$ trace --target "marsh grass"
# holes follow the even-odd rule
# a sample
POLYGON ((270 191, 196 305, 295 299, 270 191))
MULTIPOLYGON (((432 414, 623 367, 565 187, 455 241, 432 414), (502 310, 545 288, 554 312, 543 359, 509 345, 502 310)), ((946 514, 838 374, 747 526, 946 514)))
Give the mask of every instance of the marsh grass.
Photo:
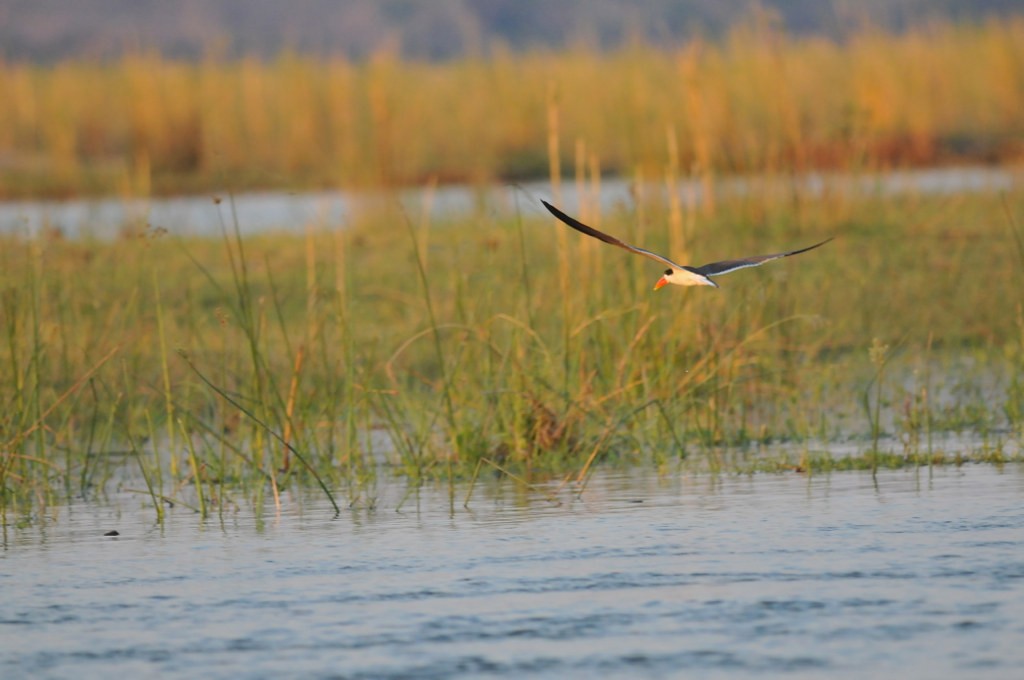
POLYGON ((790 37, 770 15, 760 11, 716 43, 695 39, 672 51, 632 44, 610 53, 587 50, 513 53, 497 48, 487 55, 441 63, 409 62, 386 50, 363 62, 320 60, 288 52, 270 60, 181 62, 142 52, 105 63, 78 59, 45 66, 0 62, 0 197, 101 193, 127 195, 270 187, 386 187, 432 181, 482 183, 491 180, 608 173, 660 178, 669 157, 673 172, 702 180, 705 210, 713 211, 713 179, 724 173, 802 173, 814 168, 861 170, 966 159, 986 161, 1020 159, 1024 117, 1024 18, 1005 18, 978 25, 931 23, 893 35, 866 28, 838 42, 816 37, 790 37))
MULTIPOLYGON (((368 215, 339 230, 244 237, 227 208, 223 239, 185 238, 154 232, 105 241, 5 238, 0 250, 4 375, 0 382, 3 513, 26 517, 71 496, 91 498, 115 486, 137 490, 160 513, 171 502, 206 515, 261 505, 296 487, 316 486, 329 496, 342 489, 348 505, 374 507, 377 475, 400 475, 415 485, 443 479, 455 500, 456 481, 496 475, 528 484, 560 478, 581 491, 597 466, 643 464, 723 474, 759 470, 830 470, 1020 459, 1022 326, 1016 280, 1021 262, 1006 220, 1024 208, 1020 195, 921 196, 793 201, 767 194, 720 200, 713 215, 697 217, 685 237, 692 261, 777 249, 836 234, 836 240, 812 254, 723 278, 721 290, 648 290, 658 273, 640 259, 570 237, 561 256, 556 235, 567 231, 523 199, 519 212, 504 217, 489 213, 417 228, 399 209, 368 215), (897 340, 884 356, 873 342, 882 337, 897 340), (952 450, 945 443, 953 434, 973 443, 952 450)), ((590 215, 608 230, 661 252, 669 248, 671 216, 664 200, 652 199, 631 209, 590 215)))
POLYGON ((759 15, 718 44, 695 42, 675 52, 633 45, 613 53, 495 53, 474 62, 412 63, 384 51, 363 65, 286 55, 271 61, 182 63, 142 54, 107 63, 0 64, 0 196, 114 192, 126 197, 201 187, 389 186, 548 175, 556 202, 563 180, 576 182, 580 217, 625 239, 692 263, 795 246, 833 235, 838 238, 815 253, 727 277, 721 290, 649 290, 658 272, 646 262, 572 233, 540 210, 535 197, 518 191, 512 215, 486 210, 436 224, 384 197, 336 228, 245 237, 228 200, 210 203, 222 220, 222 239, 186 238, 128 223, 114 240, 0 237, 0 515, 22 522, 72 497, 93 498, 117 487, 137 493, 160 518, 171 503, 206 516, 275 503, 295 488, 317 488, 334 506, 376 507, 379 475, 401 475, 410 486, 443 481, 454 509, 457 481, 472 480, 464 505, 481 479, 499 478, 543 490, 553 479, 581 494, 599 466, 641 464, 714 473, 795 470, 806 472, 1020 460, 1024 431, 1024 239, 1021 195, 813 194, 798 179, 810 168, 839 168, 853 173, 956 158, 1019 159, 1024 105, 1024 23, 1019 19, 974 26, 935 24, 893 36, 866 30, 841 43, 787 36, 769 16, 759 15), (610 171, 635 180, 628 205, 601 207, 601 178, 610 171), (719 175, 751 171, 744 193, 717 192, 719 175), (679 179, 697 179, 696 188, 678 193, 679 179))

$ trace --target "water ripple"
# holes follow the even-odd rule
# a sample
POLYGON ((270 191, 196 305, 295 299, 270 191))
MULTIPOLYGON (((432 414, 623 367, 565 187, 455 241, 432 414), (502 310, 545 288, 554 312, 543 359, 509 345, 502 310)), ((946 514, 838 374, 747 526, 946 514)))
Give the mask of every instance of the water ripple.
POLYGON ((880 492, 857 473, 813 479, 776 475, 724 480, 713 485, 651 476, 595 477, 586 504, 557 508, 501 505, 448 516, 442 499, 423 498, 424 511, 327 522, 315 514, 285 514, 267 529, 238 523, 220 531, 196 530, 194 515, 172 513, 162 531, 153 531, 150 517, 122 511, 118 527, 125 541, 94 541, 90 535, 110 509, 82 507, 34 541, 27 531, 0 553, 0 676, 91 677, 133 676, 405 678, 496 677, 735 677, 797 673, 835 677, 931 676, 1013 677, 1024 663, 1024 588, 1023 471, 1008 465, 1003 472, 981 466, 934 478, 926 489, 899 472, 879 475, 880 492), (623 497, 645 499, 644 503, 621 503, 623 497))

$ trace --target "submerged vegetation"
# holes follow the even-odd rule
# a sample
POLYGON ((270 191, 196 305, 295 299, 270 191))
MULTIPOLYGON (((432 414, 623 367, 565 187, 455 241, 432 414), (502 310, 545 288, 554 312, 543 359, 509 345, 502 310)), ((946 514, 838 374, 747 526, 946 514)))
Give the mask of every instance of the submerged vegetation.
POLYGON ((561 156, 584 161, 589 173, 660 175, 670 152, 683 172, 708 179, 721 173, 801 172, 812 168, 869 169, 960 160, 985 161, 1019 159, 1024 151, 1024 19, 993 20, 980 25, 928 24, 897 35, 866 28, 841 42, 818 37, 791 37, 767 14, 757 14, 718 42, 694 41, 672 51, 635 44, 607 54, 583 47, 567 53, 502 51, 441 63, 411 62, 386 49, 364 63, 284 54, 275 59, 180 61, 144 53, 104 62, 73 60, 45 66, 0 63, 0 198, 109 192, 127 195, 250 188, 376 187, 439 181, 482 182, 546 176, 551 111, 558 108, 561 156))

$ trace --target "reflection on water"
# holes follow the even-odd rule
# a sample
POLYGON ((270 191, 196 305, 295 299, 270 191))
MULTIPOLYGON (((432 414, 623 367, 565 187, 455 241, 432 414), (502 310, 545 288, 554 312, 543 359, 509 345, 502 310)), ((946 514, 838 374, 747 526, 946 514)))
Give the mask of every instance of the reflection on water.
MULTIPOLYGON (((203 523, 186 511, 174 508, 165 527, 151 525, 152 513, 138 497, 122 498, 119 505, 62 507, 58 522, 8 532, 0 561, 0 676, 81 677, 197 675, 204 677, 272 676, 369 677, 626 677, 771 675, 800 670, 816 676, 1014 677, 1024 660, 1024 467, 969 466, 957 469, 887 472, 874 487, 870 475, 851 473, 809 479, 795 475, 715 478, 609 474, 596 478, 581 500, 554 505, 506 486, 475 494, 471 509, 448 514, 446 491, 425 490, 399 512, 357 510, 334 520, 319 498, 287 499, 283 515, 259 521, 238 516, 203 523)), ((386 487, 380 507, 394 507, 405 489, 386 487)))
MULTIPOLYGON (((87 234, 103 237, 115 236, 124 225, 160 227, 179 235, 193 234, 204 235, 219 234, 224 223, 231 224, 233 217, 227 200, 215 206, 213 195, 127 200, 117 198, 46 201, 0 202, 0 233, 36 234, 51 228, 71 237, 87 234)), ((1009 191, 1020 184, 1020 170, 1005 168, 971 167, 903 171, 860 175, 813 173, 793 178, 719 178, 715 189, 723 195, 743 195, 755 191, 797 191, 809 196, 855 192, 870 195, 909 193, 936 194, 987 191, 1009 191)), ((419 215, 425 202, 426 190, 414 189, 391 195, 359 194, 349 192, 251 193, 237 195, 234 202, 240 227, 245 234, 271 230, 300 230, 309 225, 331 228, 345 224, 363 203, 400 202, 411 215, 419 215)), ((548 183, 522 184, 523 192, 509 185, 478 188, 463 186, 442 187, 431 192, 429 203, 434 217, 464 214, 480 209, 497 214, 537 210, 535 197, 552 198, 548 183)), ((599 200, 606 206, 633 203, 629 182, 621 180, 602 180, 599 200)), ((680 182, 677 188, 679 195, 698 204, 701 199, 700 183, 694 180, 680 182)), ((575 183, 564 183, 561 202, 571 211, 580 204, 575 183)), ((648 193, 665 190, 660 182, 644 189, 648 193)))

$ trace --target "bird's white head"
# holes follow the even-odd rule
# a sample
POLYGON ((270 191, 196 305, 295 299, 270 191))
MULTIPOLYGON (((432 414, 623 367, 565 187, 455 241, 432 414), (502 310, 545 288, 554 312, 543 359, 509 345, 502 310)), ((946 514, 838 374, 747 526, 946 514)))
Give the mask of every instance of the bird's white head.
POLYGON ((701 285, 706 286, 719 287, 711 279, 704 275, 697 272, 682 268, 678 269, 670 269, 665 270, 664 275, 655 283, 654 290, 657 290, 666 285, 671 284, 683 286, 694 286, 701 285))

